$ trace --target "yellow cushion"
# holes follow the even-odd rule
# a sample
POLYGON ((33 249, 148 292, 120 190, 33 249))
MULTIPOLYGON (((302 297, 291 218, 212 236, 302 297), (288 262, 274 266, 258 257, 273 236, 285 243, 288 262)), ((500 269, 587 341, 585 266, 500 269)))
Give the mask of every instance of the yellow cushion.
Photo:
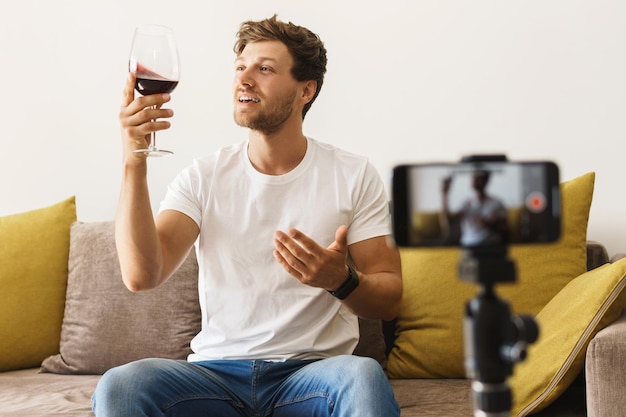
POLYGON ((76 219, 75 197, 71 197, 63 202, 44 208, 0 218, 0 331, 0 371, 40 366, 43 359, 59 350, 59 343, 68 273, 69 238, 70 226, 76 219))
MULTIPOLYGON (((458 248, 442 248, 430 249, 402 248, 401 252, 404 288, 403 301, 396 328, 397 336, 395 345, 390 353, 387 368, 389 376, 393 378, 460 378, 465 377, 462 322, 466 301, 475 296, 479 286, 460 281, 456 272, 460 254, 458 248)), ((561 184, 562 218, 562 236, 556 243, 512 246, 509 254, 516 263, 517 273, 515 285, 500 284, 495 287, 498 295, 509 302, 514 313, 536 314, 570 281, 586 271, 586 234, 588 217, 594 188, 595 173, 591 172, 561 184)))
POLYGON ((626 306, 626 258, 613 264, 607 264, 586 273, 573 280, 554 297, 541 311, 536 318, 540 328, 540 336, 537 342, 530 346, 528 358, 514 367, 514 376, 509 380, 514 398, 512 415, 521 417, 537 412, 552 403, 571 383, 582 369, 588 344, 596 333, 618 318, 622 309, 626 306))

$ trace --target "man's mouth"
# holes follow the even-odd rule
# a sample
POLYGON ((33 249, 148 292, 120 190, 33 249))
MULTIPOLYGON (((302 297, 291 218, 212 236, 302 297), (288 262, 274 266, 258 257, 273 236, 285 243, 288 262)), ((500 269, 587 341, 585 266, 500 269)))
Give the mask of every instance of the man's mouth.
POLYGON ((244 103, 250 103, 248 102, 259 103, 260 101, 260 99, 245 95, 243 95, 239 97, 239 102, 244 103))

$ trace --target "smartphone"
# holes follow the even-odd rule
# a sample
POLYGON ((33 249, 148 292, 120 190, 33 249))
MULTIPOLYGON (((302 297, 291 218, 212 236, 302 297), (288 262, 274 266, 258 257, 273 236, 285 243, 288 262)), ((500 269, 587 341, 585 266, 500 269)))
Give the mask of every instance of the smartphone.
POLYGON ((503 160, 453 163, 433 163, 400 165, 393 168, 392 191, 393 234, 397 245, 401 247, 446 246, 476 247, 519 243, 526 244, 555 242, 561 235, 561 214, 559 172, 557 165, 549 161, 536 161, 516 162, 503 160))

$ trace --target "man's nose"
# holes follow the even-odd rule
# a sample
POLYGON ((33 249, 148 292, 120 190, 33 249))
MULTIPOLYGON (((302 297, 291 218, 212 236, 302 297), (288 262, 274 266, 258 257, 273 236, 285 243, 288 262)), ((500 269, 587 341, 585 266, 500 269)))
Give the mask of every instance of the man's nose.
POLYGON ((250 87, 254 86, 255 83, 253 78, 249 70, 250 69, 245 69, 238 72, 236 77, 237 83, 238 85, 243 86, 250 87))

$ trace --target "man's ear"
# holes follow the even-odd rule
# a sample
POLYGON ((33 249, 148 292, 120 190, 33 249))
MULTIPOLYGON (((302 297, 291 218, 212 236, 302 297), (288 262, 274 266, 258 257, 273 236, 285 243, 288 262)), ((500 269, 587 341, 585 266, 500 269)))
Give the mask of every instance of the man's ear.
POLYGON ((317 82, 314 80, 309 80, 304 82, 302 90, 302 100, 303 98, 305 104, 311 101, 315 95, 315 94, 317 87, 317 82))

